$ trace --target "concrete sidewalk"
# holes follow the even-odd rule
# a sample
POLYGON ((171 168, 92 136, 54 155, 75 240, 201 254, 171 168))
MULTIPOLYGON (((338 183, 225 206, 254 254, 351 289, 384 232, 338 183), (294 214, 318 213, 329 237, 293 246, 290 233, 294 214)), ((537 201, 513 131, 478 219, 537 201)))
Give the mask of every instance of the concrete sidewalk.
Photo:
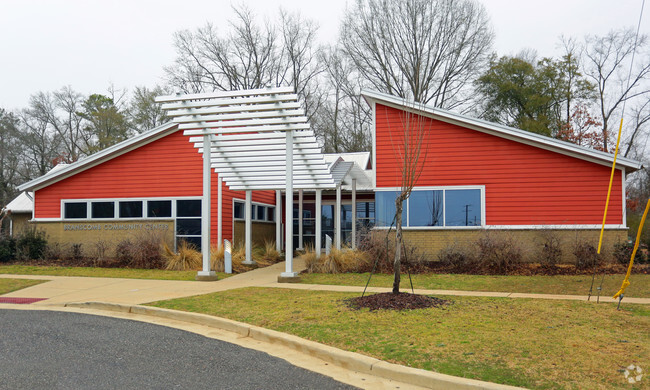
MULTIPOLYGON (((50 280, 48 282, 3 295, 5 297, 36 298, 47 298, 32 305, 63 305, 67 303, 97 301, 125 304, 141 304, 156 301, 198 295, 239 288, 252 287, 286 288, 308 290, 351 292, 362 292, 364 287, 352 286, 323 285, 284 283, 277 283, 277 276, 284 271, 285 264, 282 262, 269 267, 257 269, 213 282, 107 278, 18 275, 0 274, 0 278, 17 278, 50 280)), ((513 298, 568 300, 587 301, 587 296, 573 295, 536 294, 519 293, 416 289, 414 293, 430 295, 467 296, 513 298)), ((631 298, 625 297, 624 303, 650 304, 650 298, 631 298)), ((373 293, 391 291, 391 288, 369 287, 367 291, 373 293)), ((295 258, 294 269, 299 270, 305 269, 301 259, 295 258)), ((610 296, 600 296, 600 302, 607 303, 617 302, 610 296)), ((592 296, 591 302, 596 302, 596 297, 592 296)), ((402 289, 406 292, 411 290, 402 289)))

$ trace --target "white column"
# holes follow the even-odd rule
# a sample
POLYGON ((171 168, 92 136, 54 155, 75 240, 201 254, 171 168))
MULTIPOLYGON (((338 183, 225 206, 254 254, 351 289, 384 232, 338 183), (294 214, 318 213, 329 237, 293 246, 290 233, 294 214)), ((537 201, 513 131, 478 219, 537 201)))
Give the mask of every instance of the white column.
POLYGON ((222 190, 223 180, 221 176, 219 174, 218 181, 218 233, 217 231, 218 239, 218 248, 221 249, 223 240, 222 227, 222 190))
POLYGON ((303 244, 303 191, 301 188, 299 191, 298 189, 299 201, 299 209, 298 228, 299 238, 298 245, 298 249, 300 250, 304 249, 303 244))
POLYGON ((356 179, 352 179, 352 200, 351 198, 352 205, 352 209, 351 214, 352 212, 351 241, 351 245, 352 249, 356 249, 356 179))
POLYGON ((341 191, 341 187, 339 183, 336 188, 336 196, 335 219, 334 217, 335 225, 335 241, 336 249, 340 250, 341 248, 341 191))
POLYGON ((292 267, 293 257, 293 131, 291 130, 286 132, 286 164, 285 217, 285 272, 280 275, 282 277, 296 277, 298 274, 294 272, 292 267))
POLYGON ((203 186, 201 225, 201 229, 202 265, 202 270, 197 273, 197 279, 206 279, 216 277, 216 273, 210 270, 210 222, 211 215, 210 211, 211 203, 211 144, 210 135, 203 135, 203 186))
POLYGON ((276 250, 281 253, 282 247, 282 242, 281 219, 281 191, 276 190, 276 206, 275 211, 276 233, 276 250))
POLYGON ((321 188, 316 190, 315 211, 315 248, 316 256, 320 258, 322 245, 321 238, 321 234, 322 234, 321 230, 322 210, 322 192, 321 188))
POLYGON ((241 263, 249 265, 254 264, 254 262, 252 259, 252 218, 253 214, 252 205, 252 190, 246 190, 245 203, 245 260, 241 263))

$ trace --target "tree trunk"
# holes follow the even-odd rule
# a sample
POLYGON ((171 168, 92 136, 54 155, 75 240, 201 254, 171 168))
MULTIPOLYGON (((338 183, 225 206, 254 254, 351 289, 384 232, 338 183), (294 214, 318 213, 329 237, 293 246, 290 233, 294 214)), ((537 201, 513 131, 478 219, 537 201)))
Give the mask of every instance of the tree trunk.
POLYGON ((401 274, 401 258, 402 236, 402 219, 403 201, 401 193, 397 198, 395 202, 396 208, 396 237, 395 248, 394 271, 394 280, 392 293, 397 294, 399 293, 401 274))

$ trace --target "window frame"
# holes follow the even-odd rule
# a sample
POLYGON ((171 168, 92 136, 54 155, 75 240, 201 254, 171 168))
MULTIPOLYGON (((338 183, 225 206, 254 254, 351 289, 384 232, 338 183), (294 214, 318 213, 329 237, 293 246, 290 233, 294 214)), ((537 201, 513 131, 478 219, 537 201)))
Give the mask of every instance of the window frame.
MULTIPOLYGON (((485 195, 486 185, 463 185, 459 186, 428 186, 414 187, 412 191, 442 191, 443 206, 442 210, 443 226, 410 226, 410 196, 403 208, 406 210, 406 221, 403 221, 403 229, 412 230, 440 230, 477 229, 483 229, 487 226, 485 218, 485 195), (480 190, 481 224, 476 226, 446 226, 446 190, 480 190)), ((402 188, 396 187, 384 187, 375 189, 375 193, 384 192, 400 192, 402 188)), ((375 229, 388 229, 390 226, 379 226, 375 225, 375 229)), ((377 209, 375 206, 375 219, 377 219, 377 209)))
MULTIPOLYGON (((251 210, 247 211, 251 214, 251 221, 254 222, 275 223, 275 212, 276 204, 268 204, 260 202, 251 202, 251 210), (263 207, 264 209, 263 213, 265 218, 260 220, 258 217, 259 212, 257 207, 263 207), (254 210, 254 212, 250 211, 254 210)), ((232 202, 232 217, 233 221, 245 221, 246 211, 247 213, 245 199, 233 198, 232 202), (244 217, 235 217, 235 204, 241 204, 242 209, 244 212, 244 217)))

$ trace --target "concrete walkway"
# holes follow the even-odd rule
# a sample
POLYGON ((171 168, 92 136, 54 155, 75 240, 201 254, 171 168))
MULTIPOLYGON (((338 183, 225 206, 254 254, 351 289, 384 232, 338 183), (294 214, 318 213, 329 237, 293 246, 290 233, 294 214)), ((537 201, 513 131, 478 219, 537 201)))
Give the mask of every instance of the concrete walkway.
MULTIPOLYGON (((277 276, 284 271, 285 264, 282 262, 269 267, 258 269, 213 282, 178 281, 162 280, 50 276, 0 274, 0 278, 44 279, 48 282, 3 295, 2 297, 47 298, 32 305, 63 305, 67 303, 97 301, 125 304, 141 304, 156 301, 198 295, 239 288, 254 287, 289 288, 293 289, 350 292, 362 292, 364 287, 350 286, 277 283, 277 276)), ((534 294, 519 293, 416 289, 415 293, 429 295, 469 296, 566 300, 587 301, 587 296, 575 295, 534 294)), ((625 297, 624 303, 650 304, 650 298, 639 298, 625 297)), ((298 257, 294 262, 294 270, 304 270, 304 263, 298 257)), ((390 292, 391 288, 369 287, 367 292, 390 292)), ((600 302, 617 302, 610 296, 600 296, 600 302)), ((592 296, 591 302, 595 302, 596 298, 592 296)))

